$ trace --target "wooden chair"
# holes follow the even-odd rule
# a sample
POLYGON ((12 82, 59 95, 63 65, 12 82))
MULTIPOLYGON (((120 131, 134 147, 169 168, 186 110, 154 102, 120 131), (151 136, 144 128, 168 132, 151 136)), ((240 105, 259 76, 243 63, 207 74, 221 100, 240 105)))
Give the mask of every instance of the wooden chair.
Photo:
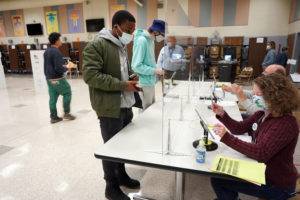
POLYGON ((240 83, 242 81, 240 80, 244 78, 248 79, 248 84, 249 84, 253 74, 253 69, 250 65, 249 67, 245 67, 238 76, 239 80, 240 83))

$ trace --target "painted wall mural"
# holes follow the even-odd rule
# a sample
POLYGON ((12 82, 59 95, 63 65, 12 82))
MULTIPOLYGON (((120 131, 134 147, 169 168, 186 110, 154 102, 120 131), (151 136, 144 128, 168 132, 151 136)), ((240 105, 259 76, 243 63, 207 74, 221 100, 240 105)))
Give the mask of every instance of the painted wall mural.
POLYGON ((0 16, 0 37, 5 37, 6 35, 5 29, 4 20, 3 16, 0 16))
POLYGON ((11 17, 14 33, 15 36, 22 36, 26 35, 24 33, 24 26, 23 19, 21 15, 12 15, 11 17))
POLYGON ((57 13, 56 11, 49 11, 51 12, 46 12, 46 19, 47 33, 50 34, 53 32, 59 32, 58 24, 58 20, 57 13))
POLYGON ((83 7, 82 3, 78 3, 80 4, 70 4, 55 6, 44 7, 45 17, 46 15, 47 33, 49 34, 52 32, 60 32, 61 34, 72 33, 77 33, 84 32, 83 21, 83 7), (47 17, 48 14, 49 16, 49 12, 53 14, 52 15, 47 17), (51 20, 53 21, 48 21, 51 20))
MULTIPOLYGON (((109 10, 110 8, 109 16, 112 20, 112 18, 115 12, 121 9, 123 9, 127 10, 135 17, 136 21, 136 25, 138 29, 147 29, 152 23, 155 18, 156 20, 158 16, 157 1, 151 0, 139 0, 143 5, 142 7, 137 4, 134 0, 109 0, 109 10)), ((110 21, 109 23, 111 23, 110 19, 110 21)))
POLYGON ((71 9, 73 10, 68 10, 68 17, 69 27, 69 31, 70 33, 74 33, 83 32, 82 29, 81 13, 79 9, 73 9, 75 10, 71 9))
POLYGON ((20 36, 24 36, 26 35, 25 30, 25 26, 24 19, 23 10, 10 10, 8 11, 0 11, 0 37, 5 37, 20 36))

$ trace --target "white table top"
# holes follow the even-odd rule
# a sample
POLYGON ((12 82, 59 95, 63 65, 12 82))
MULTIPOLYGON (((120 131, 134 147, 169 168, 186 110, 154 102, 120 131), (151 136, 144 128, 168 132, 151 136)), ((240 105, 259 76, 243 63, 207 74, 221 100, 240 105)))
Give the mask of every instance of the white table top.
MULTIPOLYGON (((191 97, 198 99, 201 97, 210 97, 212 96, 213 86, 213 82, 208 82, 190 81, 192 82, 184 81, 175 81, 178 85, 173 86, 171 85, 166 84, 165 87, 165 93, 167 93, 167 95, 175 96, 176 95, 183 96, 187 96, 190 94, 191 97)), ((215 87, 215 95, 225 101, 232 101, 237 102, 238 100, 236 96, 236 95, 226 92, 225 94, 225 98, 224 98, 222 89, 219 87, 215 87)), ((230 85, 232 84, 227 82, 225 83, 221 82, 217 82, 218 85, 225 84, 230 85)))
MULTIPOLYGON (((199 123, 199 119, 194 110, 196 105, 199 108, 203 117, 209 117, 214 116, 211 110, 207 109, 207 105, 202 101, 198 100, 191 100, 188 104, 184 98, 182 106, 183 114, 180 118, 180 111, 181 99, 172 99, 164 98, 164 109, 162 107, 162 102, 157 102, 151 106, 137 117, 133 122, 123 129, 115 136, 110 140, 99 148, 95 153, 95 157, 102 159, 139 165, 185 172, 202 173, 211 173, 210 168, 214 161, 216 156, 220 154, 247 160, 252 160, 228 147, 224 144, 217 142, 219 147, 216 151, 206 152, 206 160, 204 164, 197 163, 195 159, 196 152, 192 145, 192 142, 203 137, 203 130, 199 123), (165 155, 161 154, 162 149, 166 150, 167 146, 168 119, 170 119, 171 127, 171 150, 176 153, 185 154, 185 156, 165 155), (162 125, 164 124, 164 134, 162 134, 162 125), (164 110, 164 117, 162 115, 162 110, 164 110), (165 120, 162 124, 162 117, 165 120)), ((235 106, 228 106, 223 108, 235 119, 241 120, 241 116, 236 104, 235 106)))

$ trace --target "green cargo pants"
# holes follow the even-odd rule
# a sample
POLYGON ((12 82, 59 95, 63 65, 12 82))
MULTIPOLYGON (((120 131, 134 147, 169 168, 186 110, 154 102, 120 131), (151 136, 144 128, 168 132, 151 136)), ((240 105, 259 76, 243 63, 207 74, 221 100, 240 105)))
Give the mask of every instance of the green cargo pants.
POLYGON ((48 87, 49 91, 50 100, 49 101, 50 113, 50 117, 54 119, 58 117, 57 114, 57 110, 56 105, 59 95, 62 95, 63 97, 63 106, 65 114, 71 113, 70 112, 70 106, 72 94, 70 85, 69 84, 65 78, 62 78, 62 79, 55 81, 51 81, 47 80, 48 87))

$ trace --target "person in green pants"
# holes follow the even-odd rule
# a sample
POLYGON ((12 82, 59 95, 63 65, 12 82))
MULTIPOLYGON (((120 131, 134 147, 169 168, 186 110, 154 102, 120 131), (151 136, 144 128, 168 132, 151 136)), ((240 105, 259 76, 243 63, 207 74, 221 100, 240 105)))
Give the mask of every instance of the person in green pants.
POLYGON ((62 55, 58 49, 62 44, 59 33, 54 32, 49 35, 49 41, 51 45, 44 53, 44 71, 47 81, 49 92, 50 99, 49 102, 51 123, 55 123, 59 122, 63 120, 62 118, 58 117, 56 105, 59 95, 63 95, 63 102, 64 114, 63 118, 67 120, 74 120, 76 117, 70 114, 70 106, 72 94, 70 85, 65 78, 64 73, 69 69, 63 65, 64 63, 62 55))

